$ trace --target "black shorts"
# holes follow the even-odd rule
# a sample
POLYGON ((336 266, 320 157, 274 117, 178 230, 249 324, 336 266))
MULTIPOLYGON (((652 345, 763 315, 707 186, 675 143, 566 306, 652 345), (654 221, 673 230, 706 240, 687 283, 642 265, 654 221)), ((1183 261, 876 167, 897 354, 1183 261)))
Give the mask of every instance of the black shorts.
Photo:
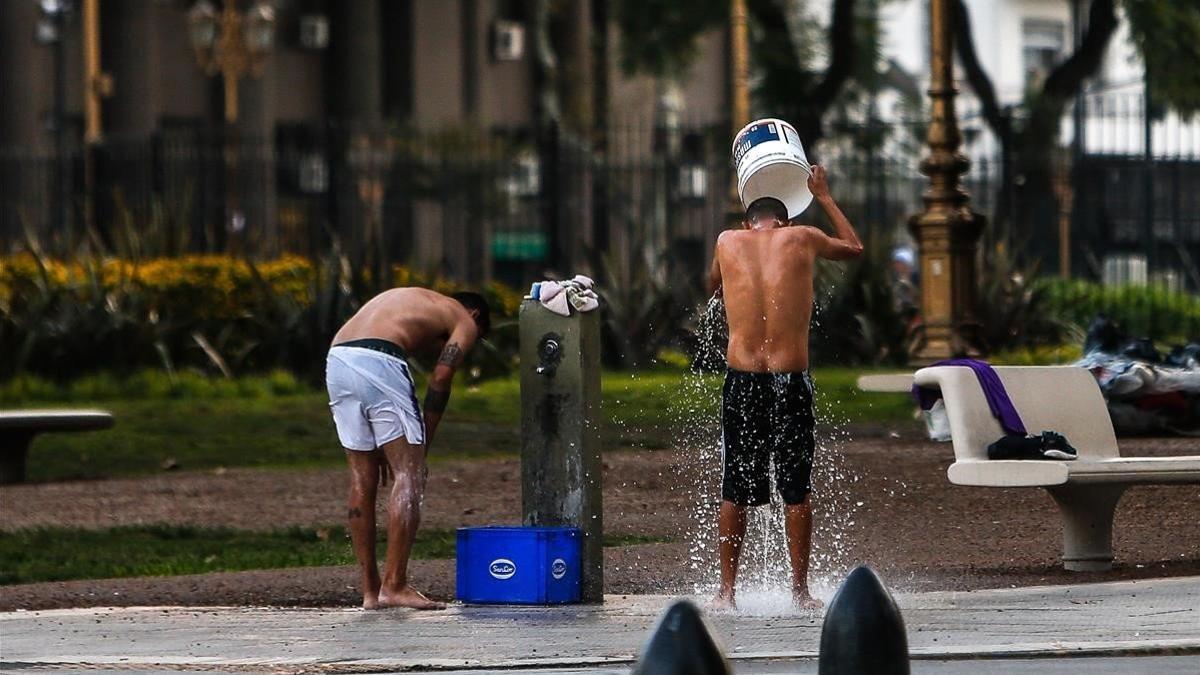
POLYGON ((755 506, 770 503, 770 463, 774 461, 777 487, 785 504, 803 504, 811 489, 811 475, 815 448, 812 381, 807 371, 795 373, 754 373, 729 369, 723 386, 723 410, 722 414, 724 471, 722 499, 743 506, 755 506))

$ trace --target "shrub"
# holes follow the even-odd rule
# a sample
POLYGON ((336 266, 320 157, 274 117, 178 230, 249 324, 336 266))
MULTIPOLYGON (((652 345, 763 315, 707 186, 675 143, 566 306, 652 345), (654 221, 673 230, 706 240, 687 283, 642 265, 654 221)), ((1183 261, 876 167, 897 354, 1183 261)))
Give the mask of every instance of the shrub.
POLYGON ((1020 263, 1010 249, 1001 244, 984 245, 976 312, 982 345, 987 353, 1022 350, 1041 346, 1062 344, 1067 338, 1069 325, 1056 310, 1036 266, 1020 263))
POLYGON ((988 360, 994 364, 1030 366, 1039 365, 1055 365, 1068 364, 1078 360, 1082 355, 1082 342, 1076 342, 1071 344, 1053 345, 1043 345, 1023 348, 992 354, 988 360))
MULTIPOLYGON (((316 379, 323 369, 323 355, 337 328, 374 290, 366 274, 357 271, 336 251, 318 262, 292 256, 257 263, 226 256, 192 256, 138 260, 92 257, 62 262, 31 253, 0 258, 0 352, 7 356, 0 364, 0 377, 26 372, 59 379, 97 371, 128 371, 157 366, 171 374, 190 366, 231 375, 242 372, 268 372, 281 368, 316 379)), ((480 375, 506 371, 515 355, 515 337, 506 339, 522 298, 516 290, 492 282, 481 289, 493 307, 495 337, 473 360, 480 375)), ((392 272, 394 285, 421 285, 449 293, 462 287, 454 282, 424 277, 398 266, 392 272)))
POLYGON ((601 316, 602 355, 606 366, 621 369, 637 369, 650 367, 661 350, 687 342, 690 324, 697 315, 695 284, 671 264, 667 256, 647 243, 633 253, 631 261, 623 261, 614 256, 599 256, 597 279, 602 299, 601 316))
POLYGON ((819 262, 815 283, 815 312, 810 337, 811 359, 818 363, 903 363, 907 357, 910 334, 909 327, 912 317, 897 295, 897 284, 891 273, 891 252, 888 239, 876 236, 866 238, 864 254, 855 260, 838 263, 819 262))
POLYGON ((1090 281, 1049 279, 1041 282, 1049 299, 1051 312, 1084 330, 1098 314, 1103 313, 1122 327, 1129 335, 1163 341, 1200 340, 1200 295, 1173 291, 1161 286, 1104 286, 1090 281))
MULTIPOLYGON (((183 307, 200 319, 231 319, 244 315, 255 288, 255 272, 249 262, 225 256, 191 256, 134 261, 115 259, 90 259, 71 263, 41 258, 31 253, 0 259, 0 305, 19 312, 22 300, 36 299, 38 290, 63 291, 82 301, 95 292, 136 294, 145 297, 148 312, 178 312, 183 307)), ((316 268, 309 260, 289 256, 253 266, 257 274, 277 292, 288 295, 299 302, 311 302, 309 295, 316 268)))

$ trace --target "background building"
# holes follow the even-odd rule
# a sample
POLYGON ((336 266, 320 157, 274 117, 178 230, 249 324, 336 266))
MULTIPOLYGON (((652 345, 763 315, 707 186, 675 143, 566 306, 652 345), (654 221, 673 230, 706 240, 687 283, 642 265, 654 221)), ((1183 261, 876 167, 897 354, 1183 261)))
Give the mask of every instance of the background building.
MULTIPOLYGON (((514 275, 551 257, 579 259, 596 236, 589 207, 594 187, 589 173, 544 166, 549 142, 563 163, 587 163, 588 152, 607 151, 629 171, 645 173, 670 134, 722 124, 727 114, 727 68, 722 30, 703 36, 698 57, 678 86, 665 87, 652 77, 626 75, 616 64, 619 35, 602 2, 575 1, 547 27, 555 62, 550 72, 537 56, 535 3, 512 0, 281 0, 270 3, 230 0, 244 14, 267 7, 274 21, 273 40, 258 71, 238 80, 236 118, 228 121, 222 76, 209 77, 198 61, 189 18, 203 4, 219 19, 222 6, 181 0, 104 0, 99 3, 99 59, 113 86, 101 104, 102 140, 90 149, 83 142, 85 86, 81 0, 70 1, 59 40, 48 39, 46 6, 58 6, 55 0, 3 0, 0 27, 0 192, 0 236, 8 247, 21 245, 26 230, 69 248, 90 228, 116 247, 126 224, 143 233, 170 233, 174 249, 209 250, 236 247, 262 254, 327 247, 331 236, 351 247, 384 247, 387 258, 470 279, 514 275), (563 203, 544 204, 542 183, 556 178, 563 203), (545 96, 555 98, 554 139, 546 140, 545 96), (64 148, 56 132, 56 88, 61 78, 64 148), (52 206, 59 190, 69 194, 65 214, 52 206)), ((713 155, 705 139, 693 135, 683 144, 691 154, 713 155)), ((707 191, 708 175, 698 173, 693 190, 707 191)), ((629 175, 630 189, 651 179, 629 175)))
MULTIPOLYGON (((256 255, 321 253, 335 243, 357 260, 396 262, 467 280, 521 279, 549 268, 595 267, 607 257, 626 261, 667 259, 698 279, 729 204, 729 33, 721 21, 706 22, 684 71, 667 78, 625 73, 616 0, 347 0, 227 0, 247 18, 267 10, 272 30, 257 71, 236 79, 237 113, 231 117, 224 79, 203 69, 194 17, 206 9, 217 21, 224 6, 214 0, 103 0, 98 3, 98 61, 113 85, 100 104, 100 137, 86 143, 85 0, 0 0, 0 240, 7 249, 26 247, 28 234, 63 255, 86 243, 147 254, 225 250, 256 255), (57 41, 50 13, 67 7, 57 41)), ((964 178, 976 208, 993 217, 989 235, 1001 236, 1044 270, 1112 281, 1145 281, 1155 274, 1173 284, 1200 288, 1200 123, 1167 110, 1146 116, 1143 69, 1123 17, 1096 74, 1087 79, 1051 150, 1053 194, 1039 202, 1021 193, 1020 163, 1006 156, 966 77, 960 78, 959 117, 971 170, 964 178)), ((809 148, 810 158, 829 164, 843 205, 861 227, 904 243, 908 216, 920 211, 929 59, 928 0, 857 3, 880 26, 873 82, 851 82, 823 119, 825 136, 809 148)), ((1005 113, 1020 118, 1029 91, 1076 47, 1077 16, 1087 16, 1088 0, 966 0, 976 54, 1005 113)), ((824 34, 835 2, 791 2, 789 20, 811 72, 819 73, 828 57, 824 34)), ((781 114, 759 100, 752 117, 781 114)))

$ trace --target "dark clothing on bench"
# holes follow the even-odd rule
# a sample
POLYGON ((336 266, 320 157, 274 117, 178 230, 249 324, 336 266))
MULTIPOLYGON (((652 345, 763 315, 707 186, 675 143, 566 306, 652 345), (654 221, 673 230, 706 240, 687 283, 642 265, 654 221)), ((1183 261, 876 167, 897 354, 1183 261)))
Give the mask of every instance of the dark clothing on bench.
POLYGON ((1063 435, 1052 431, 1044 431, 1038 436, 1028 436, 1006 435, 987 447, 989 460, 1074 460, 1077 456, 1077 452, 1063 435))

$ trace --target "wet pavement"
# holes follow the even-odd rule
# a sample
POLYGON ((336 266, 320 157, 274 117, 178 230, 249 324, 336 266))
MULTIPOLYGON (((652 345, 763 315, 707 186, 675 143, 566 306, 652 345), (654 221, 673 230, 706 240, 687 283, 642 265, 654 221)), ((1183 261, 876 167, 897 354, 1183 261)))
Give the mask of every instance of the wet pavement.
MULTIPOLYGON (((535 669, 539 672, 624 672, 633 661, 670 596, 609 596, 604 605, 539 608, 460 606, 434 613, 316 609, 146 607, 0 613, 0 669, 72 672, 76 670, 250 671, 361 672, 535 669)), ((1200 672, 1200 576, 1170 579, 997 590, 896 594, 906 625, 914 672, 1064 672, 1084 669, 1096 672, 1200 672)), ((739 673, 815 672, 821 615, 791 611, 774 598, 744 598, 741 612, 707 614, 709 624, 739 673)))

